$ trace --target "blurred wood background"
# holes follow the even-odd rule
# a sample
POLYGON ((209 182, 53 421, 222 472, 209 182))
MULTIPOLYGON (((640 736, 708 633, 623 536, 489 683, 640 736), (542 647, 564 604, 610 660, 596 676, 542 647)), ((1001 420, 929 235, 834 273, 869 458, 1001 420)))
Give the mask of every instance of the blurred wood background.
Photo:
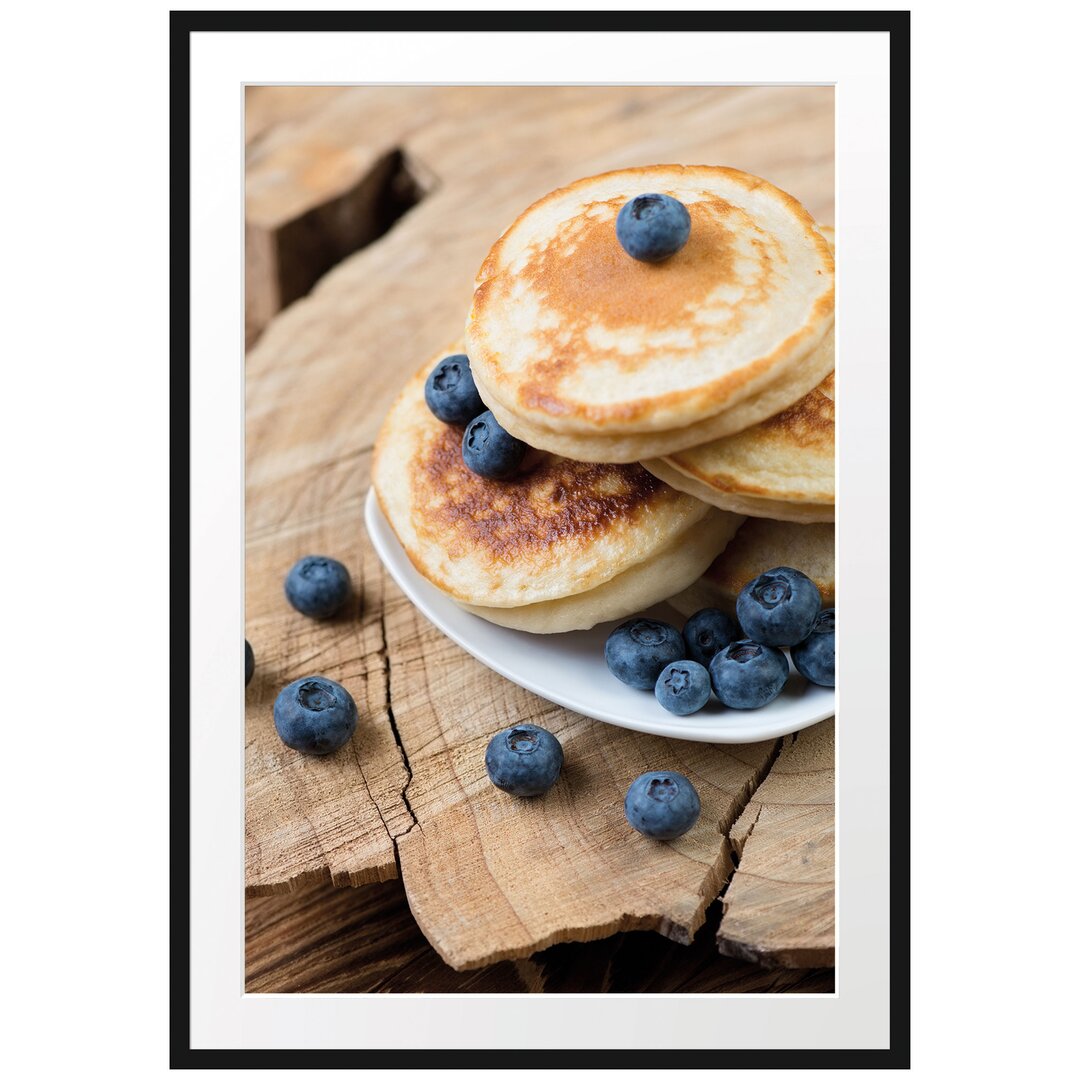
MULTIPOLYGON (((824 224, 833 214, 833 92, 821 87, 248 87, 246 103, 247 631, 259 664, 247 697, 248 990, 256 991, 483 991, 830 992, 833 986, 832 723, 740 755, 759 763, 743 781, 726 781, 725 749, 648 738, 577 717, 515 687, 478 664, 426 623, 384 575, 361 524, 374 438, 389 403, 409 373, 461 334, 474 273, 497 234, 530 202, 563 183, 610 168, 664 162, 728 164, 760 174, 796 196, 824 224), (484 924, 496 940, 462 932, 446 877, 497 823, 477 824, 474 751, 511 716, 571 733, 577 760, 655 761, 693 747, 694 767, 717 779, 718 843, 669 855, 668 885, 640 894, 638 916, 568 922, 568 935, 586 939, 535 951, 542 929, 512 926, 539 884, 518 891, 523 868, 512 860, 491 882, 507 899, 506 920, 484 924), (269 712, 282 684, 316 670, 345 684, 357 700, 362 719, 352 750, 317 761, 287 752, 277 740, 269 712), (280 584, 294 559, 312 551, 341 557, 353 574, 360 604, 327 625, 304 620, 284 604, 280 584), (620 926, 653 926, 690 945, 620 926)), ((606 806, 624 780, 616 766, 595 803, 606 806)), ((610 872, 629 889, 643 869, 628 864, 610 872)), ((586 908, 606 893, 599 880, 586 908)))

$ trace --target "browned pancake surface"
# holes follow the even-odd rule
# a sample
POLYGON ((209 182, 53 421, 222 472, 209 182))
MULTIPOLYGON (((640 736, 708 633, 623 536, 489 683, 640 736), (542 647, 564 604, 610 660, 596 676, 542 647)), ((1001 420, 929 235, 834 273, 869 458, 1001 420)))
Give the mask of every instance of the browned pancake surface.
POLYGON ((555 542, 564 548, 586 543, 618 524, 622 528, 645 527, 645 518, 672 490, 639 465, 608 465, 583 463, 544 454, 529 472, 509 480, 491 481, 477 475, 465 466, 461 452, 462 428, 444 425, 433 433, 414 467, 412 480, 415 505, 426 508, 417 521, 417 533, 434 542, 444 542, 447 535, 495 560, 511 564, 549 550, 555 542))
POLYGON ((431 414, 424 401, 423 382, 438 356, 411 379, 387 416, 376 443, 373 478, 380 505, 413 564, 429 580, 457 600, 483 607, 516 607, 565 597, 592 589, 668 548, 710 512, 710 507, 671 488, 638 465, 591 464, 531 451, 521 474, 506 480, 488 480, 467 469, 460 451, 464 428, 443 423, 431 414))
POLYGON ((831 372, 817 387, 789 408, 763 422, 735 435, 671 455, 665 460, 681 473, 704 483, 714 490, 782 500, 831 503, 834 496, 835 375, 831 372))
MULTIPOLYGON (((531 286, 556 325, 540 332, 546 358, 533 363, 531 377, 520 387, 519 400, 531 408, 557 414, 566 408, 558 390, 563 376, 576 370, 582 356, 610 364, 617 372, 637 372, 647 357, 627 354, 617 348, 599 346, 589 332, 599 326, 612 331, 631 329, 654 335, 692 325, 700 306, 720 286, 738 287, 742 302, 765 303, 775 286, 771 265, 777 248, 739 208, 722 201, 690 204, 691 234, 685 248, 660 265, 629 259, 619 244, 610 219, 621 208, 622 200, 612 200, 588 205, 585 216, 572 220, 523 272, 521 278, 531 286), (762 265, 752 284, 740 283, 735 273, 734 226, 760 234, 753 242, 761 253, 762 265), (609 211, 603 218, 589 216, 599 206, 609 211)), ((498 285, 480 288, 476 307, 482 318, 489 292, 498 295, 498 285)), ((730 329, 737 330, 741 322, 738 307, 731 305, 730 329)), ((619 415, 633 417, 641 406, 624 406, 619 415)), ((698 345, 692 338, 679 351, 692 352, 698 345)))
POLYGON ((470 356, 488 391, 506 411, 560 431, 649 432, 690 423, 743 399, 819 344, 832 319, 832 255, 809 216, 794 199, 758 178, 726 168, 659 166, 607 174, 563 188, 530 207, 496 244, 479 273, 468 327, 470 356), (663 191, 683 200, 692 222, 686 247, 659 264, 631 259, 618 242, 614 221, 628 197, 643 190, 663 191))

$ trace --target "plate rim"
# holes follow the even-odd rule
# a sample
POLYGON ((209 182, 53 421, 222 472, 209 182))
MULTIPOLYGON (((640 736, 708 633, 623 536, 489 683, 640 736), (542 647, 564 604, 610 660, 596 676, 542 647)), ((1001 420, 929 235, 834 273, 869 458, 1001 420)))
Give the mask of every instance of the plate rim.
MULTIPOLYGON (((808 719, 777 721, 751 736, 744 733, 727 737, 711 728, 682 726, 673 714, 670 722, 661 719, 654 724, 647 720, 623 717, 595 707, 583 708, 580 702, 565 697, 517 673, 512 674, 496 661, 479 653, 446 625, 443 619, 415 594, 414 579, 432 587, 414 568, 382 510, 372 485, 365 498, 364 523, 369 538, 382 566, 417 610, 443 634, 483 665, 509 681, 544 699, 580 715, 619 727, 661 737, 721 745, 741 745, 773 739, 802 730, 835 716, 835 690, 830 701, 830 707, 815 713, 808 719), (394 552, 383 550, 392 544, 401 556, 395 563, 394 552)), ((474 619, 481 618, 460 608, 461 615, 474 619)), ((482 620, 487 625, 513 632, 482 620)), ((759 716, 762 710, 752 710, 759 716)))

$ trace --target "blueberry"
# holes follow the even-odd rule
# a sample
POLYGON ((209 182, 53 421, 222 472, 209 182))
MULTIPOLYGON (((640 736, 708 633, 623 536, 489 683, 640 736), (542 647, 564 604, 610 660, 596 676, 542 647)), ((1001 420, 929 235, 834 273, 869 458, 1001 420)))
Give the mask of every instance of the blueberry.
POLYGON ((624 803, 625 815, 630 825, 641 834, 651 838, 666 840, 683 835, 694 825, 700 815, 700 800, 691 782, 680 773, 668 771, 653 771, 642 774, 629 786, 624 803))
POLYGON ((311 555, 299 560, 290 570, 285 582, 285 593, 289 603, 298 611, 313 618, 327 618, 337 613, 349 599, 352 591, 349 573, 342 563, 328 557, 311 555))
POLYGON ((682 716, 700 711, 708 701, 711 693, 710 676, 705 667, 693 660, 682 660, 666 665, 655 684, 655 695, 661 706, 669 712, 682 716))
POLYGON ((439 419, 447 423, 459 425, 467 424, 486 409, 477 389, 471 372, 469 358, 464 354, 455 354, 442 359, 430 373, 425 384, 425 400, 431 412, 439 419))
POLYGON ((692 223, 687 209, 681 202, 667 195, 650 193, 637 196, 622 207, 616 219, 616 236, 623 249, 635 259, 648 262, 659 262, 675 254, 687 243, 692 223))
POLYGON ((351 739, 357 725, 357 709, 353 698, 343 686, 322 676, 311 676, 296 680, 281 690, 275 701, 273 712, 275 726, 280 737, 287 746, 302 753, 314 755, 325 755, 337 750, 351 739))
POLYGON ((791 656, 793 664, 800 673, 811 682, 819 685, 831 687, 835 685, 835 609, 831 608, 820 612, 810 633, 805 639, 791 648, 791 656))
POLYGON ((621 681, 635 688, 653 690, 661 673, 668 664, 685 658, 686 652, 682 636, 676 628, 666 623, 646 618, 637 618, 622 623, 611 632, 605 643, 605 659, 610 671, 621 681))
POLYGON ((255 660, 253 651, 249 642, 245 638, 245 685, 249 684, 253 676, 255 668, 255 660))
POLYGON ((497 788, 517 796, 535 796, 545 792, 557 781, 563 762, 563 752, 559 740, 545 729, 529 724, 521 724, 499 732, 489 742, 485 756, 485 764, 488 777, 497 788))
POLYGON ((737 598, 736 611, 745 636, 761 644, 776 647, 796 645, 808 635, 821 608, 821 596, 814 582, 801 572, 789 567, 777 567, 756 577, 744 587, 737 598))
POLYGON ((780 650, 749 640, 742 640, 730 644, 715 656, 709 666, 713 689, 721 702, 731 708, 747 709, 758 708, 769 703, 782 691, 788 679, 789 667, 786 657, 780 650))
POLYGON ((466 465, 472 472, 489 479, 504 479, 517 472, 528 446, 508 433, 488 410, 483 412, 469 423, 463 436, 462 453, 466 465))
POLYGON ((720 609, 709 608, 698 611, 690 617, 683 629, 683 635, 686 646, 687 656, 702 665, 707 666, 714 655, 731 642, 740 639, 743 635, 736 621, 720 609))

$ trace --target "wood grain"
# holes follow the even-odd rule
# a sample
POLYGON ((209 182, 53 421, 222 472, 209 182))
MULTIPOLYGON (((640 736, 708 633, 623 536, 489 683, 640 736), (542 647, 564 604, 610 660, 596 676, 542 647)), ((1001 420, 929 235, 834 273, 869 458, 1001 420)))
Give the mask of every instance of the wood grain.
POLYGON ((355 885, 397 877, 393 839, 413 823, 400 795, 409 777, 388 715, 387 660, 382 627, 387 581, 357 518, 369 482, 370 450, 324 466, 300 470, 286 481, 263 482, 261 469, 273 466, 274 456, 261 456, 249 467, 249 488, 260 492, 259 500, 248 500, 246 628, 256 655, 256 672, 247 694, 246 795, 246 869, 248 892, 282 891, 317 879, 355 885), (356 734, 347 749, 323 758, 303 756, 283 746, 272 723, 273 700, 282 686, 306 674, 323 674, 343 684, 356 700, 360 716, 356 734), (333 553, 351 569, 356 599, 344 613, 329 621, 312 621, 294 611, 283 598, 283 578, 296 559, 308 553, 333 553))
MULTIPOLYGON (((305 294, 324 272, 358 249, 372 242, 424 194, 431 181, 420 169, 410 170, 397 143, 406 118, 399 110, 382 108, 367 116, 355 115, 355 96, 345 88, 305 88, 335 92, 316 96, 307 109, 299 109, 293 121, 267 124, 260 137, 248 144, 245 173, 245 333, 249 347, 276 312, 305 294)), ((259 108, 251 104, 251 90, 272 88, 249 88, 248 124, 258 123, 259 108)), ((270 111, 284 109, 287 98, 272 99, 270 111)), ((266 96, 255 98, 266 109, 266 96)))
POLYGON ((620 933, 594 942, 558 944, 523 960, 503 962, 479 969, 458 973, 445 964, 423 936, 411 914, 401 882, 393 881, 358 889, 341 889, 322 884, 283 894, 248 899, 246 915, 246 991, 250 993, 619 993, 833 993, 834 982, 832 970, 798 971, 765 967, 717 955, 714 942, 721 909, 719 901, 708 908, 705 923, 688 947, 649 932, 620 933))
POLYGON ((834 965, 835 901, 834 826, 834 721, 829 720, 784 738, 780 755, 729 834, 739 863, 724 897, 724 912, 717 939, 721 953, 767 965, 790 967, 826 967, 834 965))
POLYGON ((341 86, 248 85, 245 88, 245 143, 250 144, 278 125, 294 121, 305 114, 316 110, 347 89, 341 86))
MULTIPOLYGON (((795 195, 825 221, 832 218, 832 92, 830 88, 600 87, 350 87, 296 121, 309 148, 320 131, 366 131, 359 144, 398 150, 433 180, 429 194, 380 239, 349 257, 272 320, 247 358, 247 631, 259 663, 247 700, 247 882, 250 893, 288 890, 318 880, 357 884, 393 877, 397 856, 418 922, 444 955, 460 968, 520 956, 561 938, 589 939, 631 927, 651 927, 684 941, 699 927, 729 868, 728 831, 774 747, 718 748, 644 737, 583 719, 542 701, 480 666, 425 622, 383 575, 362 528, 362 503, 370 474, 370 447, 391 399, 414 368, 460 333, 468 309, 472 275, 499 232, 534 198, 581 176, 625 165, 667 161, 727 163, 760 173, 795 195), (357 700, 362 718, 352 745, 328 759, 304 759, 281 746, 272 726, 271 703, 284 682, 316 672, 346 684, 357 700), (534 806, 511 806, 482 779, 482 749, 493 732, 518 720, 536 720, 560 734, 567 747, 567 780, 534 806), (636 773, 668 762, 695 777, 708 810, 709 828, 668 847, 620 832, 622 791, 636 773), (332 555, 348 564, 359 592, 354 609, 327 624, 305 620, 285 604, 281 584, 292 561, 308 552, 332 555), (534 848, 528 861, 520 856, 521 835, 534 848)), ((268 155, 286 128, 277 124, 259 142, 268 155)))
POLYGON ((769 765, 776 742, 724 747, 664 739, 603 725, 547 702, 504 680, 493 683, 489 671, 446 639, 431 643, 425 621, 410 604, 388 608, 387 624, 394 716, 413 771, 407 797, 419 825, 399 838, 400 869, 413 913, 430 942, 447 963, 459 971, 528 955, 558 941, 588 941, 620 930, 653 929, 684 944, 693 937, 731 868, 727 832, 769 765), (553 732, 564 746, 565 762, 559 782, 543 796, 522 801, 492 788, 484 770, 484 749, 496 730, 520 722, 535 723, 553 732), (672 768, 688 776, 699 792, 703 807, 698 825, 678 841, 660 844, 640 836, 626 824, 622 800, 631 781, 646 770, 672 768))
POLYGON ((455 226, 480 221, 476 208, 481 205, 502 215, 497 226, 488 225, 489 244, 519 211, 548 190, 588 174, 624 165, 668 161, 728 163, 765 176, 798 195, 820 220, 832 220, 832 88, 738 87, 369 87, 247 88, 245 335, 250 346, 277 312, 306 293, 321 274, 345 256, 371 242, 419 198, 433 191, 442 175, 455 192, 476 205, 452 212, 455 226))

